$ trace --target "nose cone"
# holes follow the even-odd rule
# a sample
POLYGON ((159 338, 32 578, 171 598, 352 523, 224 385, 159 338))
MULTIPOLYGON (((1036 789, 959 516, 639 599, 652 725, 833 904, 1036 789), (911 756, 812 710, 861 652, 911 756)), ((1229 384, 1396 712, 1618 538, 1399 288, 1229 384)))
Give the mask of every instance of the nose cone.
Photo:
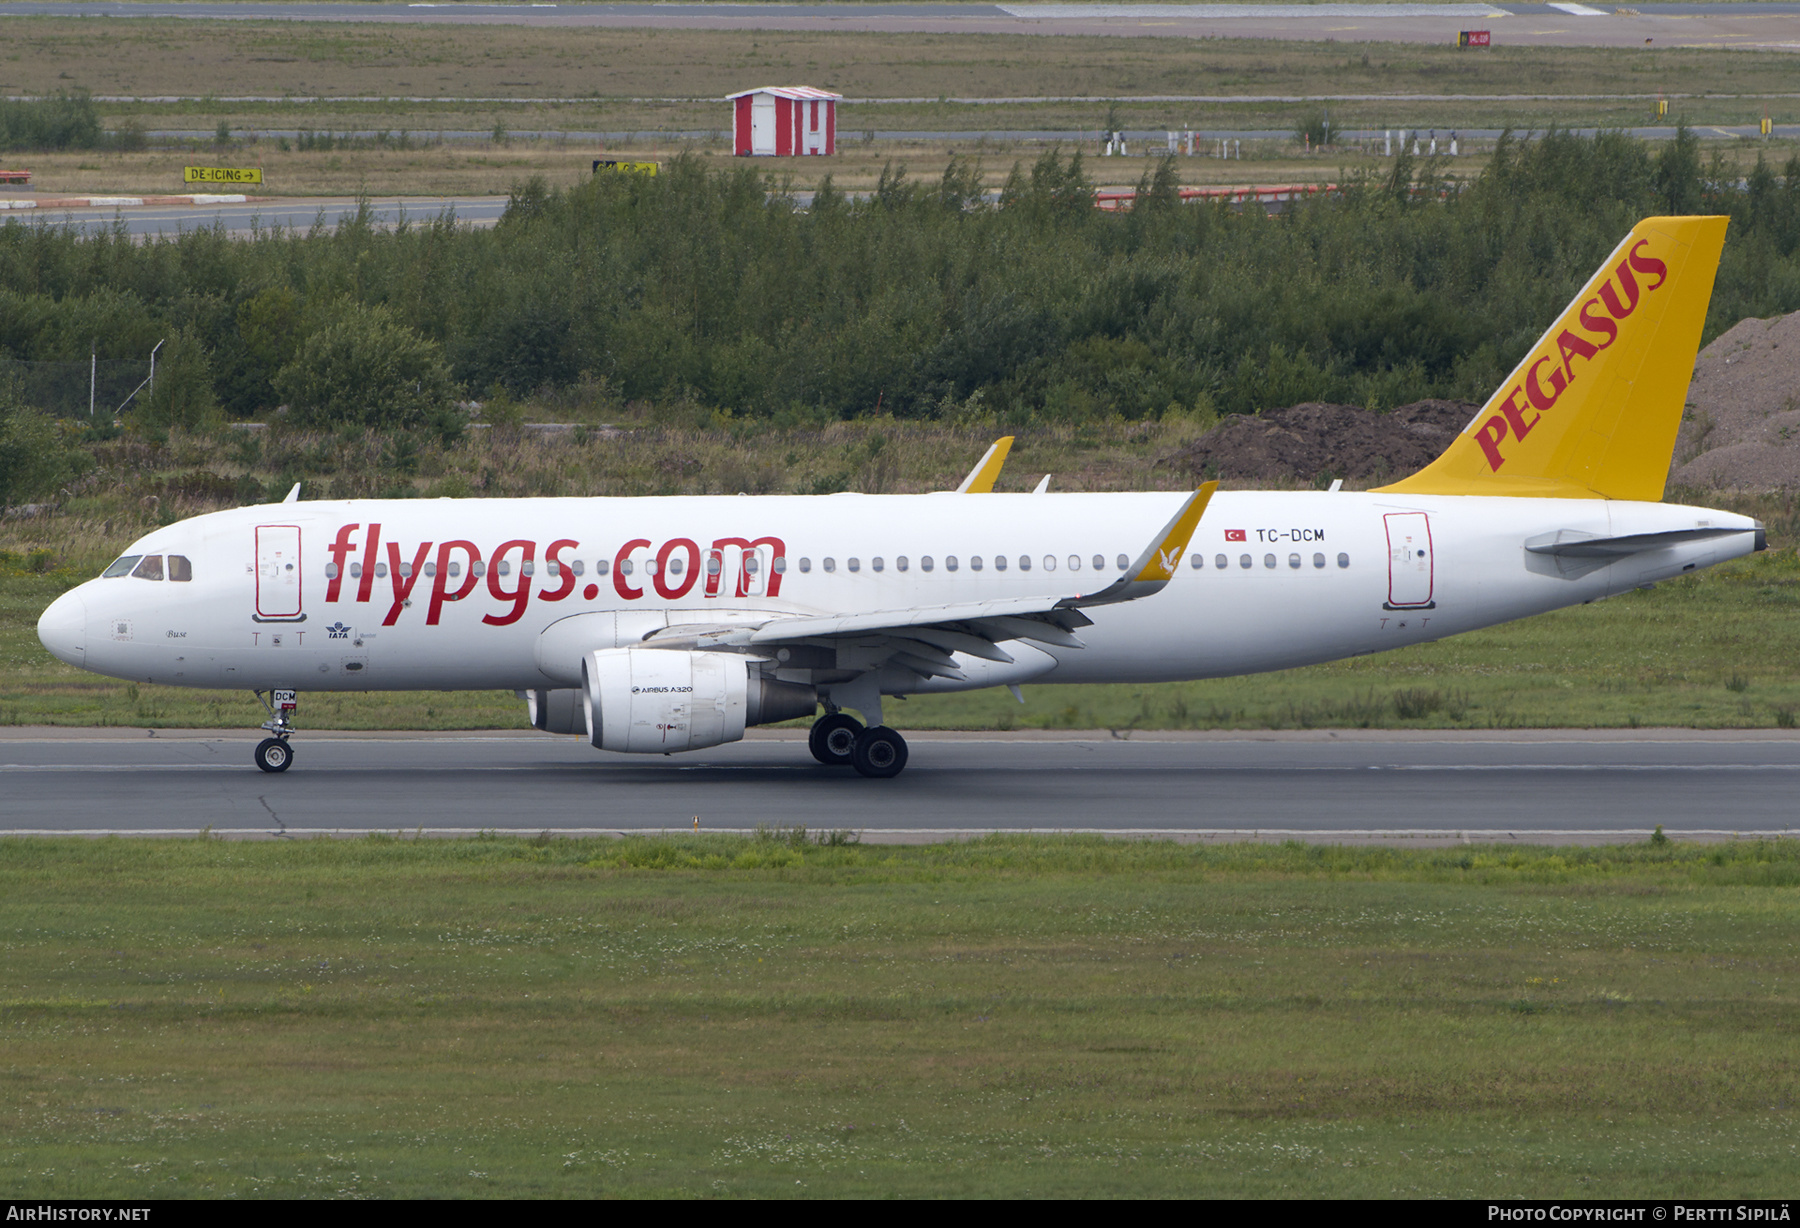
POLYGON ((74 590, 57 598, 40 617, 37 629, 40 640, 48 651, 61 661, 79 667, 85 667, 85 651, 87 624, 87 613, 84 603, 74 590))

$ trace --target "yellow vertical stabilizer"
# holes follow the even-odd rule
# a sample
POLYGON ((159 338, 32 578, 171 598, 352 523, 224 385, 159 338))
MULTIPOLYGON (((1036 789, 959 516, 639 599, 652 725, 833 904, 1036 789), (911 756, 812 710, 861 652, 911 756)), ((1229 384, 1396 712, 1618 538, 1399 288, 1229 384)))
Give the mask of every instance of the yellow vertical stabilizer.
POLYGON ((1379 490, 1394 493, 1590 498, 1654 501, 1661 500, 1725 235, 1726 217, 1655 217, 1640 221, 1447 450, 1424 470, 1379 490))

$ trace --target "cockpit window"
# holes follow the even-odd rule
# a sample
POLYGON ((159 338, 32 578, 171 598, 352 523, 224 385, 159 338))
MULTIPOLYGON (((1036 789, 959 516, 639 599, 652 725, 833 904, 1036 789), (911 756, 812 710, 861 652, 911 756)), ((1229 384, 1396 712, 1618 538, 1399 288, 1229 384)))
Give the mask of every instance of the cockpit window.
POLYGON ((172 554, 168 556, 168 577, 171 581, 182 582, 190 582, 192 578, 192 569, 190 560, 186 557, 172 554))
POLYGON ((128 575, 137 564, 142 556, 123 556, 107 568, 102 574, 102 578, 115 578, 128 575))
POLYGON ((163 579, 163 555, 148 555, 143 557, 139 564, 131 573, 134 578, 159 581, 163 579))

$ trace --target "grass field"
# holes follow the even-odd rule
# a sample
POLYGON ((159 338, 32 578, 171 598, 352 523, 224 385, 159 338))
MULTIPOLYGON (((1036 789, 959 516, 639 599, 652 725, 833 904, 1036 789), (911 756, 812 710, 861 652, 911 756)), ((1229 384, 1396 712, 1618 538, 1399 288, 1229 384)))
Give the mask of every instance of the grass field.
MULTIPOLYGON (((1313 103, 1234 100, 1331 94, 1406 95, 1330 103, 1332 122, 1350 128, 1539 130, 1551 124, 1616 127, 1680 119, 1698 125, 1753 124, 1767 114, 1779 125, 1800 118, 1800 103, 1786 54, 1748 51, 1503 48, 1475 54, 1445 47, 1219 40, 977 36, 709 31, 166 20, 104 21, 7 17, 8 44, 0 54, 0 96, 81 87, 100 95, 170 100, 103 103, 107 124, 154 130, 248 133, 294 129, 388 135, 381 144, 303 152, 274 137, 123 154, 86 152, 31 155, 34 188, 55 193, 180 191, 180 167, 195 162, 262 165, 271 195, 499 193, 535 173, 559 184, 576 182, 599 152, 665 159, 684 147, 729 157, 723 94, 768 81, 804 80, 843 91, 839 157, 768 163, 806 189, 830 172, 842 187, 868 189, 891 160, 935 177, 953 152, 982 159, 991 186, 1042 148, 977 134, 1028 131, 1096 133, 1110 121, 1127 129, 1292 131, 1319 109, 1313 103), (713 138, 554 143, 512 140, 432 145, 432 133, 497 131, 714 132, 713 138), (873 141, 873 132, 970 133, 954 140, 873 141), (1670 120, 1653 120, 1653 95, 1674 97, 1670 120), (1146 95, 1203 95, 1222 102, 1146 101, 1146 95), (1020 100, 993 106, 956 103, 970 97, 1020 100), (1471 95, 1581 95, 1546 99, 1471 95), (225 101, 242 94, 283 101, 225 101)), ((1382 163, 1348 147, 1309 157, 1288 141, 1255 142, 1243 163, 1183 158, 1180 176, 1190 184, 1335 180, 1382 163)), ((1740 167, 1764 152, 1784 162, 1792 146, 1746 141, 1713 145, 1740 167)), ((1134 183, 1146 164, 1134 158, 1096 171, 1100 179, 1134 183)), ((1473 174, 1486 156, 1483 142, 1456 169, 1473 174)))
POLYGON ((1416 852, 1004 838, 928 848, 825 846, 773 832, 758 839, 275 843, 0 841, 0 926, 7 952, 0 992, 0 1183, 13 1198, 247 1196, 968 1196, 1783 1197, 1794 1175, 1800 850, 1789 844, 1416 852))
POLYGON ((1373 94, 1794 94, 1791 56, 1759 51, 1508 47, 1473 53, 1448 46, 1272 41, 739 31, 164 20, 101 21, 42 17, 7 18, 8 47, 0 55, 0 92, 43 93, 77 84, 102 95, 489 98, 591 100, 716 97, 776 78, 809 80, 857 98, 1373 94))

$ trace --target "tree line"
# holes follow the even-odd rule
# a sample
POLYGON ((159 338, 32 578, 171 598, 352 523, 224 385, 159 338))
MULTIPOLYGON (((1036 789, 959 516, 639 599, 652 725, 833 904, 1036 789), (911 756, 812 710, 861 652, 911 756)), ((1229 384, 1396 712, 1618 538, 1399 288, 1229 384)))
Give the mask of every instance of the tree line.
POLYGON ((1439 163, 1399 157, 1389 170, 1267 216, 1259 209, 1181 202, 1170 162, 1146 174, 1130 212, 1096 211, 1082 157, 1053 151, 1013 171, 996 201, 984 193, 977 166, 959 160, 929 182, 890 169, 872 194, 853 198, 827 183, 804 203, 756 166, 681 156, 653 177, 608 175, 565 189, 521 184, 493 230, 467 228, 446 214, 383 231, 366 211, 336 226, 233 237, 213 228, 150 241, 12 220, 0 227, 0 356, 27 361, 142 357, 164 340, 154 394, 129 412, 143 422, 194 424, 286 406, 295 425, 453 429, 458 398, 547 394, 584 382, 629 401, 683 401, 732 414, 791 422, 883 414, 1030 421, 1248 412, 1317 398, 1385 408, 1430 396, 1483 399, 1635 221, 1653 213, 1725 212, 1733 218, 1708 322, 1708 337, 1744 317, 1800 309, 1800 158, 1739 177, 1686 132, 1657 147, 1622 134, 1503 138, 1489 168, 1470 183, 1449 181, 1439 163))

